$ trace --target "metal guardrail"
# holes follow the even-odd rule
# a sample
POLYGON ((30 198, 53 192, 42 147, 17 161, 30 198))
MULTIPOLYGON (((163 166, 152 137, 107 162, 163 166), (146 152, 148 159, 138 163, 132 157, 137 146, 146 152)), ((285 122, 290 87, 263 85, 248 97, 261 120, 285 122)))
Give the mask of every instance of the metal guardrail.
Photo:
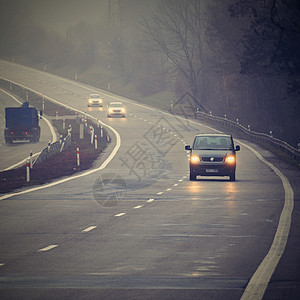
POLYGON ((43 150, 38 156, 33 163, 33 167, 39 164, 58 152, 62 152, 63 151, 69 147, 71 143, 71 134, 69 133, 65 138, 51 144, 50 144, 45 148, 43 150))
POLYGON ((195 114, 195 118, 203 120, 212 124, 219 125, 223 127, 231 128, 235 130, 239 131, 246 135, 248 139, 265 144, 267 144, 276 149, 284 153, 291 158, 299 162, 300 162, 300 150, 293 147, 286 142, 278 139, 266 134, 254 132, 238 123, 227 119, 215 116, 198 111, 195 114))

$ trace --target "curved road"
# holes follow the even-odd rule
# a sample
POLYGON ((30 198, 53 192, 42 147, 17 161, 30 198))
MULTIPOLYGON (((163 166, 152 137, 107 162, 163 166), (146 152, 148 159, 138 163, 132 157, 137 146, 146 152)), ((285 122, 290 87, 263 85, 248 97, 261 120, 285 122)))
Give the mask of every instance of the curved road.
POLYGON ((299 271, 296 266, 299 261, 299 240, 298 236, 299 222, 296 218, 291 219, 291 212, 297 215, 299 208, 294 204, 299 197, 299 172, 278 160, 270 153, 246 141, 235 141, 242 149, 238 154, 237 181, 232 183, 225 178, 202 178, 194 182, 188 181, 188 162, 184 145, 191 143, 195 134, 199 132, 216 132, 215 129, 193 121, 183 119, 92 87, 18 65, 0 61, 0 76, 28 87, 58 102, 66 103, 83 114, 87 110, 86 99, 91 92, 102 92, 106 106, 109 101, 122 100, 128 109, 126 118, 107 118, 105 109, 91 108, 87 112, 90 118, 100 119, 110 132, 113 142, 96 164, 93 170, 40 187, 11 195, 2 195, 0 203, 0 287, 1 299, 18 299, 33 298, 50 299, 54 297, 72 299, 238 299, 297 299, 299 271))

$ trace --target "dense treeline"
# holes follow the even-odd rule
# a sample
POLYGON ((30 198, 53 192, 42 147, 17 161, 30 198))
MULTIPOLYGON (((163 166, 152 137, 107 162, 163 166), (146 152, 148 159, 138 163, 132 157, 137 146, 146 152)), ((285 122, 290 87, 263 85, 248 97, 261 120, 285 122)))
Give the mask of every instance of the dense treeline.
POLYGON ((209 111, 215 115, 226 116, 233 120, 237 119, 246 126, 250 124, 252 130, 268 133, 271 129, 275 137, 283 139, 296 146, 300 142, 299 57, 300 23, 299 25, 300 7, 298 0, 191 0, 187 1, 177 0, 157 1, 157 8, 151 15, 141 14, 129 0, 120 1, 121 7, 115 7, 109 23, 106 19, 99 20, 96 25, 81 21, 69 27, 64 35, 46 29, 33 18, 27 1, 14 1, 0 3, 0 54, 2 58, 23 57, 33 64, 50 64, 55 67, 72 66, 83 72, 90 68, 109 68, 120 74, 125 82, 134 84, 140 95, 145 96, 169 89, 175 91, 177 100, 188 91, 209 111))

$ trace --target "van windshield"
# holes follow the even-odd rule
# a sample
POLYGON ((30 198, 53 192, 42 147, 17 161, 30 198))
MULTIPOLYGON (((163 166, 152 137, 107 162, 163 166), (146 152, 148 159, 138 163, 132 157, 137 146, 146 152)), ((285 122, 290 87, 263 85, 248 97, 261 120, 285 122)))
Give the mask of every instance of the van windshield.
POLYGON ((232 141, 230 137, 222 136, 197 136, 195 139, 193 146, 193 149, 198 150, 232 150, 233 148, 232 141))

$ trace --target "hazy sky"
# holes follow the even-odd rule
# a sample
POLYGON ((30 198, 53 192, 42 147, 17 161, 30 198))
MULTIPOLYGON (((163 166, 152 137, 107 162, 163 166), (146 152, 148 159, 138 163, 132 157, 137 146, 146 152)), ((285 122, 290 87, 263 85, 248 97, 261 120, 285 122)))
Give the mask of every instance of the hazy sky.
MULTIPOLYGON (((82 21, 95 24, 107 19, 108 11, 108 6, 109 0, 27 0, 31 7, 35 18, 47 28, 56 30, 64 33, 69 26, 80 23, 82 21)), ((126 11, 122 12, 124 18, 138 18, 147 15, 150 11, 152 12, 155 6, 156 0, 120 0, 122 7, 126 6, 126 11)), ((111 6, 118 2, 117 0, 111 0, 111 6)))

